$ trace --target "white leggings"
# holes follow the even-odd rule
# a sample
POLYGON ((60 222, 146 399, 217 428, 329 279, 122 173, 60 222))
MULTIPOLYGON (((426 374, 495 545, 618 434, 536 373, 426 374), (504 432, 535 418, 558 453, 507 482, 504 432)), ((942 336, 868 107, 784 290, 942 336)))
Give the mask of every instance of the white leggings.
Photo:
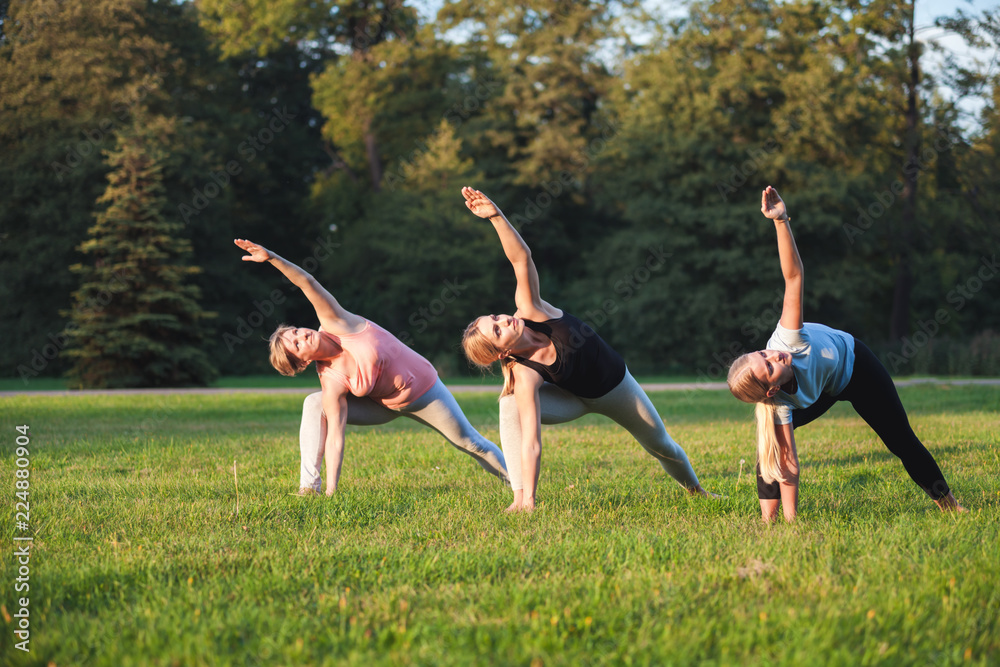
MULTIPOLYGON (((399 410, 391 410, 369 398, 347 395, 348 410, 347 423, 353 425, 377 425, 387 423, 401 416, 410 418, 436 430, 458 449, 472 456, 483 469, 508 483, 508 477, 503 454, 497 446, 485 438, 471 425, 452 395, 439 378, 434 386, 413 403, 399 410)), ((300 488, 321 489, 321 467, 325 449, 327 422, 323 409, 321 391, 308 395, 304 401, 300 433, 300 488)))
MULTIPOLYGON (((660 417, 642 388, 626 369, 625 376, 619 385, 603 396, 595 399, 582 398, 547 382, 538 389, 542 424, 553 424, 569 422, 589 413, 595 413, 607 416, 623 427, 659 462, 666 472, 685 488, 696 488, 700 483, 684 451, 668 434, 660 417)), ((501 444, 508 466, 511 486, 514 491, 523 488, 521 465, 521 424, 515 397, 511 394, 500 399, 500 428, 501 444)))

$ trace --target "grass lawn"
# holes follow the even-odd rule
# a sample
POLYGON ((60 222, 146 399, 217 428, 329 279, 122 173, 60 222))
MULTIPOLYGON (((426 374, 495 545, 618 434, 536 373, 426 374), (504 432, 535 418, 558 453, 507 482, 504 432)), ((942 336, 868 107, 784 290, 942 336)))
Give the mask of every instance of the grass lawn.
MULTIPOLYGON (((720 500, 690 499, 626 433, 601 417, 545 428, 540 509, 531 515, 504 515, 510 492, 431 431, 404 419, 380 428, 350 429, 341 491, 333 498, 296 497, 299 396, 284 394, 2 398, 0 474, 8 501, 0 518, 3 540, 0 664, 7 665, 596 665, 641 664, 994 665, 1000 663, 1000 441, 1000 387, 921 386, 900 389, 916 431, 933 452, 969 514, 945 516, 924 496, 859 417, 842 405, 798 433, 803 480, 799 522, 762 526, 753 485, 750 410, 721 391, 667 392, 651 395, 673 436, 685 447, 705 487, 726 496, 720 500), (15 528, 16 424, 29 424, 30 531, 15 528), (14 536, 33 535, 28 592, 15 593, 14 536), (18 597, 29 597, 30 654, 14 649, 18 597)), ((495 395, 465 394, 458 399, 486 436, 498 439, 495 395)))

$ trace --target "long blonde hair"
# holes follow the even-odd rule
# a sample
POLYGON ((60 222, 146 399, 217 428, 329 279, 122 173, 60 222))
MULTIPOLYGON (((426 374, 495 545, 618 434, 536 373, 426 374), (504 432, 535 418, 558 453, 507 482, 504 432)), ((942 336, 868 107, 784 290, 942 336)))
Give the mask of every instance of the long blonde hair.
POLYGON ((782 452, 775 428, 775 416, 777 403, 767 396, 769 386, 753 374, 749 363, 752 353, 747 353, 736 359, 732 364, 729 370, 727 381, 731 393, 740 400, 749 403, 755 403, 756 434, 758 462, 762 478, 769 484, 775 481, 786 481, 781 471, 782 452))
POLYGON ((281 337, 285 332, 294 330, 294 327, 281 323, 269 338, 270 356, 269 360, 272 366, 281 374, 286 376, 293 377, 304 370, 309 365, 310 361, 302 361, 290 353, 283 344, 281 337))
POLYGON ((487 337, 480 332, 477 326, 481 318, 477 318, 468 325, 463 334, 462 341, 462 348, 468 360, 482 370, 489 370, 496 361, 500 361, 504 383, 500 398, 512 394, 514 390, 514 378, 512 370, 513 366, 516 361, 513 357, 500 357, 502 351, 495 346, 487 337))

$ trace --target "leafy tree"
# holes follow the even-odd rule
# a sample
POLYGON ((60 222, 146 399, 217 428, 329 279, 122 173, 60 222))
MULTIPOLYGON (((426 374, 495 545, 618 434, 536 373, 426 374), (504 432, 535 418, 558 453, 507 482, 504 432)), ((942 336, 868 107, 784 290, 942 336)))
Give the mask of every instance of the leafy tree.
MULTIPOLYGON (((277 275, 244 271, 230 239, 254 238, 308 267, 355 308, 403 335, 443 367, 462 367, 456 334, 475 313, 509 308, 511 277, 489 229, 468 220, 457 187, 470 184, 487 191, 523 231, 552 300, 590 320, 639 368, 715 371, 740 348, 759 345, 774 321, 777 276, 771 232, 756 213, 760 189, 771 182, 788 198, 809 275, 808 312, 894 351, 979 269, 982 250, 997 241, 996 77, 954 61, 932 79, 910 0, 701 0, 680 20, 655 23, 644 13, 650 3, 553 0, 444 2, 435 20, 426 21, 404 0, 101 0, 83 5, 50 0, 0 1, 0 189, 0 327, 23 344, 0 351, 0 371, 30 377, 64 370, 58 355, 76 278, 69 270, 107 184, 101 154, 139 116, 164 119, 157 164, 161 218, 184 225, 174 238, 191 242, 187 263, 204 269, 185 278, 218 317, 216 332, 199 343, 228 373, 266 369, 262 338, 277 321, 307 321, 312 312, 277 275), (954 100, 935 93, 939 80, 964 95, 985 95, 982 117, 971 122, 954 100)), ((941 328, 941 335, 962 339, 999 325, 991 281, 941 328)), ((973 45, 996 49, 997 12, 941 20, 973 45)))
POLYGON ((620 129, 607 109, 608 96, 619 84, 614 62, 631 42, 623 28, 628 22, 644 20, 641 4, 630 0, 611 2, 575 2, 560 0, 533 0, 515 3, 488 0, 479 2, 444 2, 437 19, 440 33, 464 35, 459 50, 469 73, 465 76, 486 93, 462 119, 459 132, 466 150, 486 177, 480 187, 499 203, 514 225, 522 228, 535 256, 547 292, 554 299, 567 293, 565 288, 579 278, 582 253, 600 243, 618 221, 601 215, 591 204, 596 163, 616 140, 620 129))
POLYGON ((434 40, 432 32, 425 30, 420 35, 396 37, 352 51, 351 55, 329 63, 322 73, 313 78, 314 104, 324 117, 323 136, 339 160, 335 168, 346 170, 356 188, 359 184, 376 193, 387 187, 394 188, 399 180, 399 173, 385 167, 400 159, 412 158, 422 152, 421 141, 435 130, 437 121, 446 116, 448 101, 455 98, 458 88, 450 78, 454 65, 450 47, 434 40))
POLYGON ((481 2, 446 2, 438 16, 446 28, 460 28, 468 34, 465 49, 485 53, 479 74, 502 83, 502 88, 487 108, 486 118, 491 126, 483 138, 502 151, 513 172, 512 184, 538 187, 544 182, 558 182, 563 171, 578 179, 589 172, 589 143, 606 131, 607 119, 600 111, 600 102, 614 84, 614 75, 609 66, 615 39, 625 36, 618 28, 622 15, 636 14, 638 3, 629 1, 607 2, 573 2, 566 0, 536 0, 514 3, 490 0, 481 2))
POLYGON ((667 26, 659 46, 628 64, 622 86, 611 99, 621 130, 599 161, 596 200, 609 218, 620 220, 614 233, 584 259, 588 275, 575 286, 574 309, 606 320, 599 331, 627 352, 634 367, 712 369, 717 380, 725 363, 747 347, 763 343, 778 317, 772 308, 779 283, 772 231, 762 224, 758 211, 761 188, 772 183, 791 201, 797 238, 810 274, 809 311, 851 329, 858 323, 837 310, 846 293, 868 294, 866 270, 844 272, 851 248, 840 229, 851 193, 865 188, 862 142, 878 130, 878 114, 853 76, 838 65, 847 48, 841 39, 848 31, 827 6, 816 3, 769 4, 722 0, 694 5, 689 18, 667 26))
MULTIPOLYGON (((422 70, 410 44, 417 28, 417 12, 400 0, 327 0, 323 2, 304 2, 297 0, 231 3, 226 0, 201 0, 202 25, 215 35, 224 55, 233 57, 247 54, 266 56, 284 44, 291 44, 304 55, 323 64, 326 72, 313 82, 317 92, 315 106, 324 113, 326 148, 332 159, 331 169, 345 169, 355 182, 366 171, 369 178, 368 187, 377 192, 381 188, 385 155, 380 143, 393 134, 379 131, 379 112, 387 105, 400 106, 397 85, 410 82, 413 87, 426 82, 413 79, 412 74, 422 70)), ((422 103, 434 101, 433 91, 424 86, 422 103)), ((425 104, 409 104, 403 118, 411 118, 413 109, 422 109, 425 104)))
POLYGON ((943 70, 947 75, 945 82, 956 94, 957 100, 972 100, 973 106, 981 109, 974 125, 979 129, 970 141, 969 150, 961 152, 961 157, 955 161, 960 186, 971 213, 968 231, 971 238, 988 240, 983 246, 994 247, 1000 231, 998 220, 1000 209, 1000 171, 997 167, 1000 160, 1000 77, 995 70, 1000 47, 1000 9, 985 9, 979 17, 959 9, 955 16, 939 18, 936 22, 939 27, 960 35, 968 46, 987 55, 988 61, 960 59, 953 53, 947 52, 943 70))
POLYGON ((59 2, 55 0, 26 0, 6 5, 0 55, 0 178, 5 203, 0 208, 0 327, 8 338, 20 343, 0 350, 0 372, 29 379, 41 373, 49 374, 63 369, 57 355, 64 340, 58 334, 66 324, 58 311, 68 309, 75 280, 67 267, 75 261, 73 248, 84 239, 96 198, 100 195, 106 167, 99 157, 119 127, 130 122, 136 110, 164 95, 161 85, 167 48, 146 34, 145 3, 138 0, 97 0, 87 3, 59 2))
MULTIPOLYGON (((280 222, 297 231, 283 239, 282 250, 291 257, 309 256, 323 236, 305 211, 313 173, 328 160, 319 140, 320 116, 311 107, 309 77, 320 65, 290 45, 279 45, 267 55, 220 60, 218 52, 198 24, 199 15, 192 3, 102 1, 82 7, 38 1, 14 4, 12 18, 4 23, 7 41, 0 44, 0 113, 0 143, 9 159, 0 164, 0 180, 8 194, 0 211, 0 291, 4 296, 0 320, 25 346, 0 352, 0 369, 26 378, 63 371, 63 363, 56 355, 66 339, 59 335, 76 281, 67 267, 76 260, 73 249, 83 241, 105 183, 106 164, 100 159, 101 151, 113 145, 115 132, 142 112, 177 119, 162 166, 166 214, 184 223, 183 235, 193 241, 193 263, 206 269, 193 278, 220 315, 219 332, 204 342, 230 373, 266 368, 265 354, 241 354, 262 330, 247 328, 247 317, 259 318, 254 302, 284 286, 269 277, 248 276, 230 261, 234 235, 273 241, 280 222)), ((282 304, 265 304, 270 319, 264 329, 287 317, 282 304)))
POLYGON ((881 97, 891 112, 886 118, 893 133, 893 142, 885 142, 878 146, 881 153, 893 162, 891 173, 898 175, 902 186, 899 196, 898 214, 893 215, 895 226, 889 238, 889 246, 894 267, 894 285, 889 327, 890 338, 899 338, 909 330, 911 301, 914 280, 913 261, 917 239, 917 217, 919 170, 912 168, 920 159, 922 131, 921 89, 927 87, 926 77, 921 67, 922 44, 916 39, 915 0, 848 0, 847 9, 852 13, 849 23, 860 37, 867 54, 877 49, 884 54, 881 58, 866 58, 873 66, 873 72, 881 81, 881 97))
POLYGON ((275 248, 296 261, 316 262, 316 256, 326 256, 330 233, 307 207, 315 173, 330 161, 320 141, 321 116, 311 105, 310 77, 324 65, 288 43, 278 44, 263 56, 255 53, 221 56, 223 44, 200 27, 203 16, 190 4, 165 3, 152 8, 151 30, 158 40, 170 45, 173 60, 163 85, 173 93, 162 115, 179 118, 164 168, 164 187, 168 202, 166 213, 185 223, 185 233, 192 241, 193 263, 203 269, 193 279, 218 315, 215 334, 205 340, 212 357, 228 373, 271 372, 262 340, 280 322, 295 318, 301 307, 281 277, 244 270, 232 241, 234 237, 252 238, 275 248))
POLYGON ((146 117, 133 128, 119 130, 114 151, 108 151, 108 187, 97 202, 107 205, 88 232, 89 238, 77 248, 89 261, 70 267, 81 276, 81 286, 74 294, 70 322, 65 333, 70 341, 66 354, 73 363, 68 375, 74 385, 83 388, 203 385, 213 379, 216 373, 202 347, 206 316, 198 304, 199 290, 187 280, 198 269, 187 265, 191 244, 180 235, 184 225, 164 217, 165 200, 162 186, 163 138, 171 133, 170 121, 146 117))

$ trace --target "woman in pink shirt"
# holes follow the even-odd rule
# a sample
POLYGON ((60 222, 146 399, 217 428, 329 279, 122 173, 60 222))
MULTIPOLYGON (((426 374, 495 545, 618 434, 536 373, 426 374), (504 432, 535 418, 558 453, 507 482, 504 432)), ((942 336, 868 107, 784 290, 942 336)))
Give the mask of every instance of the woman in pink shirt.
POLYGON ((386 423, 400 416, 407 416, 438 431, 454 446, 473 457, 486 471, 509 483, 503 455, 499 448, 474 429, 429 362, 375 323, 345 310, 329 292, 310 274, 260 245, 244 239, 235 239, 235 244, 247 252, 244 261, 269 262, 303 292, 313 306, 321 326, 319 330, 281 325, 270 337, 271 363, 283 375, 294 376, 315 361, 322 390, 305 398, 300 435, 300 495, 319 493, 321 480, 320 469, 325 454, 327 465, 326 495, 332 495, 337 488, 343 459, 346 424, 373 425, 386 423))

